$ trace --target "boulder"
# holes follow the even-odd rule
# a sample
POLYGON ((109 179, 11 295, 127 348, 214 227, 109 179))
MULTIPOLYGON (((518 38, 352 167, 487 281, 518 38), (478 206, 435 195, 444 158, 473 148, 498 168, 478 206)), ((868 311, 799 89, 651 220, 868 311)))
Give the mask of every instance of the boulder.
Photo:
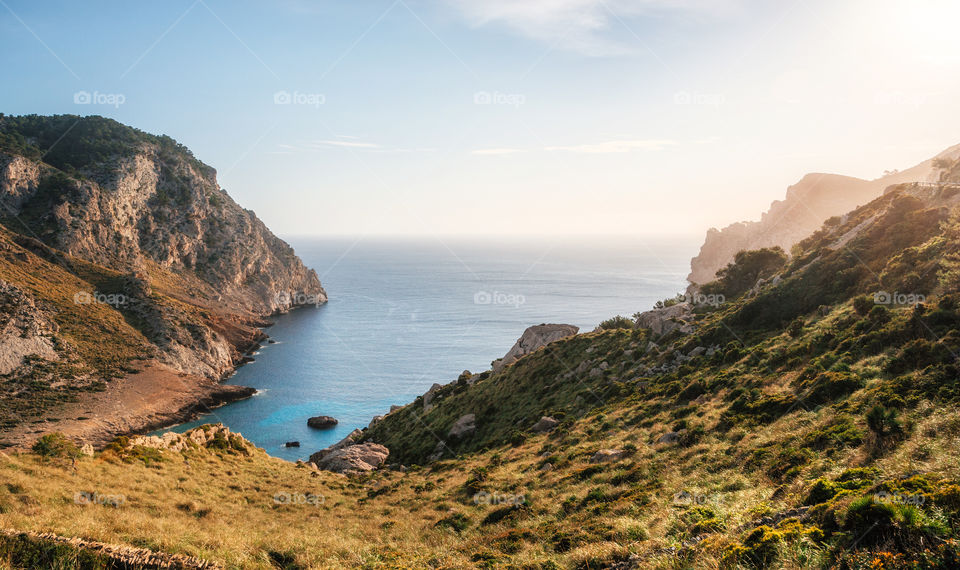
POLYGON ((307 423, 308 427, 320 429, 328 429, 338 425, 338 420, 330 416, 316 416, 308 419, 307 423))
POLYGON ((372 418, 368 425, 368 429, 371 428, 385 417, 384 415, 377 415, 372 418))
POLYGON ((551 417, 545 416, 540 418, 540 420, 533 425, 531 429, 534 433, 543 433, 551 431, 558 425, 559 425, 559 421, 551 417))
MULTIPOLYGON (((331 451, 315 462, 318 469, 340 473, 355 473, 371 471, 383 465, 389 455, 389 450, 385 446, 370 442, 351 445, 331 451)), ((314 456, 310 456, 312 461, 314 456)))
POLYGON ((590 462, 593 463, 606 463, 618 461, 626 456, 626 452, 622 450, 603 449, 598 451, 591 457, 590 462))
POLYGON ((580 329, 576 326, 565 324, 542 324, 527 328, 521 336, 503 358, 493 362, 493 371, 498 372, 507 366, 515 362, 521 357, 531 353, 552 342, 576 335, 580 329))
POLYGON ((322 450, 316 452, 310 456, 310 462, 316 464, 327 455, 332 452, 355 444, 362 434, 361 430, 355 429, 343 439, 336 443, 322 450))
POLYGON ((424 409, 425 412, 429 411, 432 407, 432 403, 438 391, 444 387, 438 383, 434 383, 428 391, 422 396, 424 409))
POLYGON ((89 443, 84 443, 80 449, 80 453, 85 456, 94 456, 94 449, 93 445, 89 443))
POLYGON ((693 318, 693 304, 682 302, 660 309, 655 309, 641 313, 636 320, 636 328, 649 329, 655 335, 665 335, 677 329, 686 334, 693 332, 693 325, 689 323, 693 318))
POLYGON ((300 442, 298 441, 289 441, 284 444, 284 446, 288 448, 295 447, 299 448, 300 446, 300 442))
POLYGON ((466 414, 457 420, 451 428, 448 434, 448 437, 453 438, 463 438, 473 434, 476 430, 476 419, 475 414, 466 414))

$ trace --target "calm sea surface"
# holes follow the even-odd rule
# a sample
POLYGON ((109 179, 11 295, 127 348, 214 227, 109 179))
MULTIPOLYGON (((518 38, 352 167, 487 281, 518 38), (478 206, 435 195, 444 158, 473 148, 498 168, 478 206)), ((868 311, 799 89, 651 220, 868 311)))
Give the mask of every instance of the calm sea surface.
POLYGON ((477 372, 489 369, 491 361, 503 355, 528 326, 543 323, 569 323, 591 331, 601 320, 619 314, 628 316, 684 289, 690 258, 696 254, 701 236, 685 238, 592 238, 573 241, 522 238, 487 241, 456 239, 345 239, 289 238, 303 262, 317 271, 331 299, 325 306, 300 309, 275 319, 275 325, 265 330, 277 344, 264 344, 252 363, 241 367, 228 382, 258 388, 257 396, 215 410, 197 421, 172 428, 177 432, 207 422, 221 422, 276 456, 289 460, 304 459, 388 410, 391 404, 406 404, 434 384, 451 382, 465 369, 477 372), (306 427, 308 417, 328 414, 340 420, 336 429, 320 431, 306 427), (284 441, 301 441, 301 448, 283 448, 284 441))

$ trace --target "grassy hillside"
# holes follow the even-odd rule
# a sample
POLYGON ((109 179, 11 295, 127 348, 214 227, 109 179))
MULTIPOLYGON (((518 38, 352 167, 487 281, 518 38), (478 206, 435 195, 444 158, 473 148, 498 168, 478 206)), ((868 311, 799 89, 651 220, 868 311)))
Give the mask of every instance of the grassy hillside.
MULTIPOLYGON (((0 457, 0 527, 56 534, 198 557, 230 567, 253 568, 960 568, 960 386, 956 358, 960 336, 960 225, 953 214, 959 197, 944 189, 903 187, 828 225, 795 248, 789 260, 775 254, 745 255, 708 289, 727 301, 696 309, 694 332, 657 337, 645 330, 603 329, 553 343, 496 373, 484 373, 472 385, 466 377, 435 392, 429 407, 420 399, 392 413, 363 434, 391 448, 390 467, 361 476, 344 477, 278 461, 236 439, 178 452, 138 448, 124 441, 72 468, 69 460, 27 453, 0 457), (476 416, 476 431, 459 439, 447 435, 454 423, 468 413, 476 416), (531 427, 545 414, 560 421, 550 433, 535 433, 531 427), (744 276, 770 277, 744 291, 744 276), (77 495, 122 500, 76 501, 77 495)), ((8 553, 8 565, 24 564, 8 553)))

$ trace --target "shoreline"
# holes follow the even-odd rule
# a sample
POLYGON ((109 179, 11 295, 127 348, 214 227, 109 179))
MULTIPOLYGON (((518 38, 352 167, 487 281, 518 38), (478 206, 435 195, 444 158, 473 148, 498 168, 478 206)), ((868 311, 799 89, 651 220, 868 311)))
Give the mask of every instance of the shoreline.
POLYGON ((82 444, 90 444, 99 451, 118 437, 142 435, 188 423, 220 407, 252 397, 258 392, 255 388, 225 383, 244 365, 255 360, 252 355, 270 337, 263 329, 273 326, 275 317, 281 316, 301 307, 295 306, 286 311, 276 311, 255 321, 256 334, 246 338, 234 338, 235 346, 240 356, 229 369, 216 380, 180 372, 155 360, 140 361, 138 371, 108 383, 105 391, 81 393, 76 402, 68 402, 46 414, 44 419, 28 421, 8 430, 0 431, 0 449, 15 450, 29 449, 40 436, 53 432, 60 432, 82 444))
POLYGON ((90 444, 96 449, 101 449, 118 437, 140 435, 191 421, 203 414, 227 404, 251 397, 256 393, 255 388, 222 383, 218 381, 182 373, 156 361, 141 361, 142 368, 136 372, 110 382, 105 391, 83 393, 76 402, 70 402, 48 413, 44 419, 24 423, 12 429, 0 432, 0 436, 7 444, 6 449, 28 449, 38 437, 51 432, 60 432, 82 444, 90 444))

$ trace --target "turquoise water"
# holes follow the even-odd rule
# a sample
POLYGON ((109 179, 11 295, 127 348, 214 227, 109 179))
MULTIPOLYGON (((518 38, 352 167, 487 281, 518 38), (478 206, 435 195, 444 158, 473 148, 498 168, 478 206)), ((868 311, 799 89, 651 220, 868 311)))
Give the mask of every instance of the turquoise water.
POLYGON ((255 356, 255 361, 240 368, 229 382, 259 389, 255 397, 220 408, 194 422, 173 428, 178 432, 202 423, 221 422, 263 447, 269 454, 289 460, 303 459, 368 423, 372 417, 416 398, 433 384, 453 381, 465 368, 478 373, 489 368, 491 361, 503 355, 527 326, 543 323, 569 323, 590 331, 602 320, 618 314, 630 315, 684 289, 690 258, 697 252, 700 238, 598 238, 569 242, 540 239, 485 241, 423 239, 419 240, 288 238, 304 262, 318 272, 331 300, 325 305, 300 309, 278 318, 266 331, 277 344, 265 344, 255 356), (320 431, 306 427, 308 417, 327 414, 340 419, 336 429, 320 431), (284 441, 301 441, 301 448, 283 448, 284 441))

